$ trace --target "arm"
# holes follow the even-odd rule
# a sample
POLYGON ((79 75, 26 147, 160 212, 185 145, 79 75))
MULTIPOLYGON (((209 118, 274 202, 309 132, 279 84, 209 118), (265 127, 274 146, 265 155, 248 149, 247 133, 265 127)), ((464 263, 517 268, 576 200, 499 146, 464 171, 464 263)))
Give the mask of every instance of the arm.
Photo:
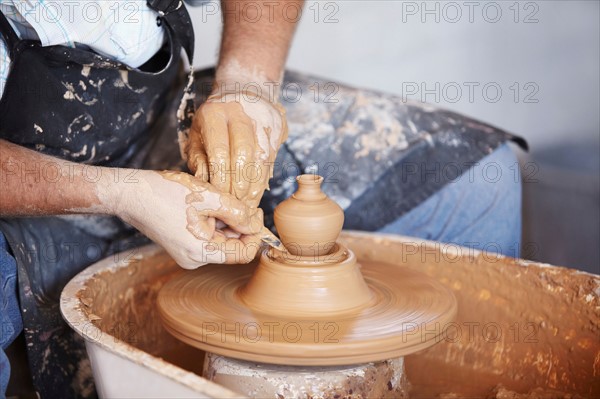
POLYGON ((262 212, 249 209, 230 195, 221 194, 209 184, 184 173, 98 167, 78 164, 47 156, 0 139, 0 217, 75 214, 79 213, 116 215, 135 227, 166 249, 179 265, 185 268, 194 268, 207 263, 246 263, 253 258, 260 245, 260 239, 255 235, 262 227, 262 212), (236 231, 220 232, 216 227, 216 218, 233 227, 236 231))
POLYGON ((285 3, 288 10, 300 10, 304 1, 266 2, 222 0, 224 23, 219 61, 211 96, 197 111, 192 126, 187 150, 188 166, 197 177, 210 182, 222 192, 228 192, 252 207, 257 206, 273 172, 273 165, 278 149, 287 136, 287 126, 284 108, 278 103, 279 91, 285 63, 297 21, 287 17, 283 11, 285 3), (255 18, 252 7, 246 7, 246 2, 260 6, 260 18, 255 18))
POLYGON ((97 193, 98 189, 107 194, 112 187, 109 183, 108 173, 110 169, 78 164, 47 156, 0 139, 0 181, 2 189, 0 193, 0 217, 56 215, 81 213, 108 214, 117 212, 109 200, 101 201, 97 193))
MULTIPOLYGON (((277 2, 269 1, 257 3, 253 0, 241 1, 237 0, 222 0, 222 8, 224 23, 219 61, 216 73, 215 89, 219 90, 223 85, 238 83, 243 85, 249 82, 255 82, 266 91, 271 81, 281 84, 285 63, 296 26, 294 10, 301 10, 304 1, 296 1, 277 2), (245 8, 245 3, 259 4, 260 10, 260 17, 256 22, 252 7, 245 8), (284 3, 291 16, 287 18, 284 11, 284 3), (243 15, 244 9, 248 15, 243 15)), ((272 102, 278 98, 272 97, 272 102)))

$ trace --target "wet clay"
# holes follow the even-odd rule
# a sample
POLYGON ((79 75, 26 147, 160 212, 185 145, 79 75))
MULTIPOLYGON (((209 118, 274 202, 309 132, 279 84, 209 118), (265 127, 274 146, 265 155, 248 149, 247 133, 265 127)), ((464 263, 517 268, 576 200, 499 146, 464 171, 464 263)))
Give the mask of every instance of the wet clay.
POLYGON ((268 188, 268 181, 273 175, 274 159, 281 144, 287 137, 287 127, 284 108, 279 104, 271 103, 261 95, 245 90, 236 90, 231 92, 225 91, 212 94, 196 113, 192 127, 187 150, 188 165, 195 175, 205 181, 209 181, 220 191, 229 193, 253 207, 257 207, 264 190, 268 188))
POLYGON ((325 245, 339 236, 343 221, 341 209, 320 191, 321 178, 305 175, 299 178, 299 189, 293 198, 275 211, 278 230, 292 224, 298 224, 289 235, 282 234, 282 241, 290 252, 284 253, 270 249, 262 252, 259 264, 227 268, 217 265, 208 265, 192 273, 181 275, 165 285, 159 294, 157 306, 166 329, 182 341, 210 352, 230 357, 267 363, 289 365, 344 365, 391 359, 435 345, 439 333, 427 333, 451 322, 456 314, 456 299, 446 287, 422 273, 378 263, 361 268, 352 252, 341 244, 325 245), (298 236, 302 255, 294 255, 292 245, 298 236), (329 247, 326 253, 313 252, 310 245, 316 243, 318 248, 329 247), (314 241, 303 241, 302 228, 314 241))
MULTIPOLYGON (((166 179, 182 184, 191 191, 186 197, 186 204, 190 206, 186 210, 187 230, 195 237, 202 240, 210 240, 215 243, 220 244, 226 241, 227 234, 218 229, 215 218, 208 215, 213 214, 217 213, 227 216, 227 222, 234 226, 247 226, 254 231, 262 225, 262 216, 257 217, 262 211, 258 209, 248 209, 231 197, 215 191, 204 182, 190 175, 181 172, 171 171, 160 171, 159 174, 166 179)), ((280 241, 266 228, 262 227, 259 233, 262 241, 281 251, 286 251, 280 241)), ((239 263, 248 263, 239 258, 239 263)))
MULTIPOLYGON (((186 197, 186 204, 190 206, 186 209, 187 223, 187 230, 197 238, 205 240, 214 239, 212 232, 215 231, 216 222, 215 218, 207 215, 212 214, 227 215, 227 222, 233 226, 247 226, 261 221, 253 217, 256 213, 260 213, 260 210, 249 210, 239 204, 231 197, 216 190, 195 177, 185 173, 173 171, 160 171, 159 174, 165 179, 176 182, 188 188, 190 192, 186 197)), ((257 225, 252 229, 258 232, 262 229, 257 225)))
POLYGON ((292 196, 277 206, 274 215, 274 220, 277 231, 286 249, 293 255, 307 256, 324 255, 331 251, 343 226, 344 218, 343 210, 323 193, 320 188, 324 178, 317 175, 307 175, 297 176, 298 189, 292 196))
MULTIPOLYGON (((158 309, 166 329, 183 342, 207 351, 230 357, 266 363, 289 365, 346 365, 394 358, 423 349, 435 344, 442 326, 452 321, 456 313, 456 304, 449 290, 437 282, 417 272, 399 268, 393 269, 384 264, 363 264, 362 273, 373 299, 354 311, 332 312, 311 312, 311 306, 318 309, 327 295, 306 298, 307 306, 302 307, 281 297, 282 303, 273 302, 274 296, 266 292, 266 298, 271 298, 273 313, 266 309, 253 309, 244 302, 244 286, 251 278, 256 265, 243 265, 232 267, 209 265, 174 278, 163 287, 157 301, 158 309), (289 315, 283 315, 283 309, 292 309, 289 315)), ((282 289, 294 296, 294 288, 298 283, 297 279, 282 289)), ((344 304, 351 301, 353 294, 346 290, 345 295, 348 299, 344 304)), ((260 304, 266 306, 270 302, 261 300, 260 304)), ((311 284, 316 287, 317 278, 311 284)))
POLYGON ((261 246, 259 234, 263 227, 261 210, 250 208, 230 194, 218 192, 212 185, 183 172, 161 172, 147 171, 135 186, 128 186, 122 201, 127 201, 127 196, 135 200, 129 207, 130 211, 123 216, 124 220, 136 227, 151 239, 164 247, 183 268, 192 269, 208 263, 247 263, 253 259, 261 246))
POLYGON ((301 257, 273 250, 267 251, 261 259, 260 266, 256 269, 251 277, 238 291, 237 296, 249 308, 263 313, 285 317, 337 316, 346 313, 356 313, 374 302, 376 298, 364 279, 353 253, 342 246, 336 244, 332 253, 316 257, 301 257))

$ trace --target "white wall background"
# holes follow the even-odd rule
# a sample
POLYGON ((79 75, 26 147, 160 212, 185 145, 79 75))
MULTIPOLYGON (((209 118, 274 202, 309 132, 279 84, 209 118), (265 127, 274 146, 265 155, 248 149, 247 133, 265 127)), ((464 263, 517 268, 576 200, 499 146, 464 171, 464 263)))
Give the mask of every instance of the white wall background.
MULTIPOLYGON (((532 151, 528 156, 521 155, 524 162, 535 162, 538 168, 534 183, 524 183, 524 247, 535 248, 522 256, 600 273, 600 255, 598 249, 600 238, 600 84, 600 2, 596 1, 410 1, 325 0, 307 2, 289 58, 288 68, 360 87, 372 88, 437 104, 487 122, 522 136, 529 141, 532 151), (470 97, 469 85, 475 88, 470 97)), ((203 8, 192 9, 197 39, 197 67, 211 66, 216 62, 221 25, 218 1, 213 1, 203 8)))
MULTIPOLYGON (((467 114, 526 137, 534 149, 560 140, 599 135, 600 2, 594 1, 476 1, 468 2, 335 0, 337 1, 307 1, 289 58, 288 68, 355 85, 403 95, 433 103, 467 114), (422 89, 434 89, 439 83, 438 98, 422 89), (477 84, 470 99, 468 84, 477 84), (528 93, 537 103, 526 103, 528 93), (498 87, 503 91, 498 100, 496 91, 498 87), (459 96, 456 87, 463 89, 459 96), (488 84, 487 93, 482 89, 488 84)), ((218 2, 214 1, 205 7, 191 8, 197 37, 197 68, 215 64, 221 25, 218 2)), ((275 12, 283 12, 283 6, 274 8, 275 12)))

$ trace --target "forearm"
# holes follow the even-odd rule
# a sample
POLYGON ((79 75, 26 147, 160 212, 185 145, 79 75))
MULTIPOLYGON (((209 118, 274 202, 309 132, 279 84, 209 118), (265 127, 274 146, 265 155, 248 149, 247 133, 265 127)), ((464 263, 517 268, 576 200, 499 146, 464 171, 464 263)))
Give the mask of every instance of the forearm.
POLYGON ((36 216, 84 213, 116 215, 165 248, 181 267, 194 268, 207 263, 247 263, 253 259, 260 245, 260 237, 256 234, 263 229, 262 211, 249 208, 232 196, 220 193, 212 186, 183 172, 161 172, 146 170, 98 167, 73 163, 38 153, 0 139, 0 216, 36 216), (215 230, 217 217, 237 233, 234 237, 215 230))
POLYGON ((115 213, 109 198, 114 187, 113 181, 114 169, 73 163, 36 152, 0 139, 0 216, 29 216, 54 215, 80 213, 95 213, 108 214, 115 213))
POLYGON ((255 83, 263 90, 281 82, 286 60, 297 22, 294 15, 287 16, 283 9, 289 10, 289 14, 294 14, 294 10, 301 10, 304 1, 288 1, 284 3, 277 1, 258 2, 251 0, 222 0, 222 10, 224 18, 224 24, 220 54, 216 77, 216 91, 226 85, 228 89, 236 83, 244 85, 250 82, 255 83), (260 9, 260 18, 255 18, 254 13, 257 4, 260 9), (245 7, 245 3, 253 3, 253 7, 245 7), (244 11, 252 15, 243 15, 244 11))

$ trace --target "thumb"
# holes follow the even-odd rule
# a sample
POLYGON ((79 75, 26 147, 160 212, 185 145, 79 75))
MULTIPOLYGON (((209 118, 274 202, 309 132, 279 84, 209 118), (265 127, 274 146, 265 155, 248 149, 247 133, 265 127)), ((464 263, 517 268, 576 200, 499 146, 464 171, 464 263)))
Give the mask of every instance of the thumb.
POLYGON ((251 208, 241 201, 236 198, 232 195, 227 193, 221 193, 220 196, 221 207, 217 209, 199 211, 202 215, 215 218, 224 222, 232 229, 240 233, 250 235, 259 233, 264 228, 263 211, 259 208, 251 208))

